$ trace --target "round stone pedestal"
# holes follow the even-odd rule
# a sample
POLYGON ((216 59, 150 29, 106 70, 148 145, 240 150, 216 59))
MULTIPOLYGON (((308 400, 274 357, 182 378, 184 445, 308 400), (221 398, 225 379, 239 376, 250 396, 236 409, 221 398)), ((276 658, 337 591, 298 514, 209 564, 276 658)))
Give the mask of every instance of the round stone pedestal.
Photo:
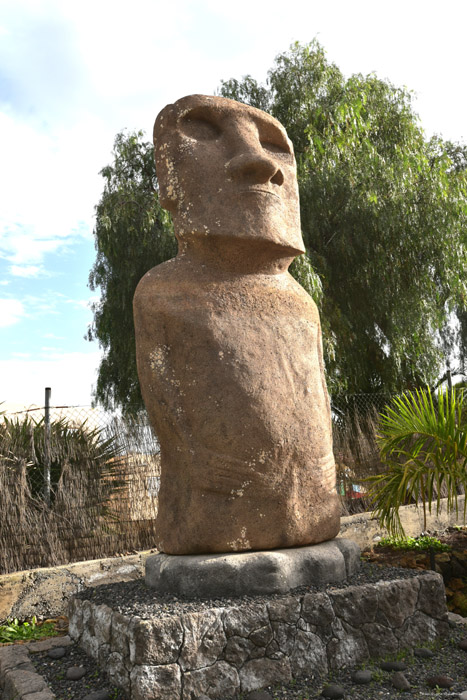
POLYGON ((318 585, 341 582, 357 571, 360 565, 360 548, 355 542, 341 537, 317 545, 287 549, 221 554, 183 555, 169 555, 161 553, 149 557, 146 562, 145 577, 146 584, 160 593, 190 598, 234 597, 239 596, 284 593, 303 585, 318 585))

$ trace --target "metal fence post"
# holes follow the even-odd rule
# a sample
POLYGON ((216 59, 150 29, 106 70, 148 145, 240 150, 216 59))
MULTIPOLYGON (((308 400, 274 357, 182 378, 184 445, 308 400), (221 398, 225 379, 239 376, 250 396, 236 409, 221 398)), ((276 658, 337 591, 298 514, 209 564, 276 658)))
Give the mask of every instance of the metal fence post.
POLYGON ((51 500, 51 474, 50 451, 50 404, 51 388, 46 386, 45 391, 45 401, 44 424, 44 499, 48 506, 50 506, 51 500))

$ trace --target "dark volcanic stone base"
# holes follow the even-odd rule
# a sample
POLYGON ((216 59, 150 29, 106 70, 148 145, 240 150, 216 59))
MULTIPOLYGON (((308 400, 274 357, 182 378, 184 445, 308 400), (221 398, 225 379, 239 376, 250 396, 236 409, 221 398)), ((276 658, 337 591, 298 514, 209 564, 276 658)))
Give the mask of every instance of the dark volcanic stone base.
POLYGON ((146 562, 145 583, 159 594, 170 594, 189 598, 198 597, 218 597, 283 593, 303 585, 319 585, 342 582, 358 570, 360 563, 360 547, 349 539, 338 538, 312 546, 264 551, 256 551, 239 553, 191 555, 174 556, 161 553, 149 557, 146 562))
POLYGON ((229 698, 236 694, 301 677, 322 674, 433 640, 449 631, 443 581, 439 574, 428 572, 406 578, 293 594, 256 600, 240 600, 222 607, 206 607, 198 612, 183 611, 183 602, 177 611, 166 615, 158 608, 158 614, 148 619, 114 611, 104 604, 98 605, 89 600, 75 598, 71 600, 69 633, 107 672, 112 683, 125 689, 132 700, 192 700, 203 694, 213 698, 229 698))

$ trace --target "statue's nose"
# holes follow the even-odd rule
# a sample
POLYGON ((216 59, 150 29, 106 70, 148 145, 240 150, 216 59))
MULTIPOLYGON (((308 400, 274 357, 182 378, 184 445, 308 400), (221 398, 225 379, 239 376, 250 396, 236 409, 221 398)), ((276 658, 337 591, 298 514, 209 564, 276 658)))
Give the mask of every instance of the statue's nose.
POLYGON ((274 160, 265 153, 255 152, 249 150, 234 157, 226 164, 226 168, 228 175, 231 179, 238 180, 245 178, 260 183, 265 183, 270 181, 277 185, 282 185, 284 178, 282 172, 274 160))
POLYGON ((258 183, 266 183, 270 181, 277 185, 282 185, 284 177, 279 165, 276 161, 263 147, 258 139, 249 134, 237 134, 236 143, 236 154, 225 165, 228 177, 234 180, 238 180, 245 179, 249 182, 258 183))

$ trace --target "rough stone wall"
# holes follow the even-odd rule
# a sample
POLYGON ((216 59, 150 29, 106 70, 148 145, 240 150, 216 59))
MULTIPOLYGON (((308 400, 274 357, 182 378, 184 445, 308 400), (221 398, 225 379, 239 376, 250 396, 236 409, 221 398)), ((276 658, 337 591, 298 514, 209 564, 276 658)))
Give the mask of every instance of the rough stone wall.
POLYGON ((323 673, 431 640, 449 632, 443 582, 440 575, 431 572, 397 580, 278 598, 227 607, 143 620, 137 616, 127 617, 105 605, 95 605, 86 600, 72 599, 70 606, 70 635, 105 668, 112 682, 125 689, 133 700, 192 700, 201 694, 226 698, 280 681, 289 681, 294 677, 323 673))

